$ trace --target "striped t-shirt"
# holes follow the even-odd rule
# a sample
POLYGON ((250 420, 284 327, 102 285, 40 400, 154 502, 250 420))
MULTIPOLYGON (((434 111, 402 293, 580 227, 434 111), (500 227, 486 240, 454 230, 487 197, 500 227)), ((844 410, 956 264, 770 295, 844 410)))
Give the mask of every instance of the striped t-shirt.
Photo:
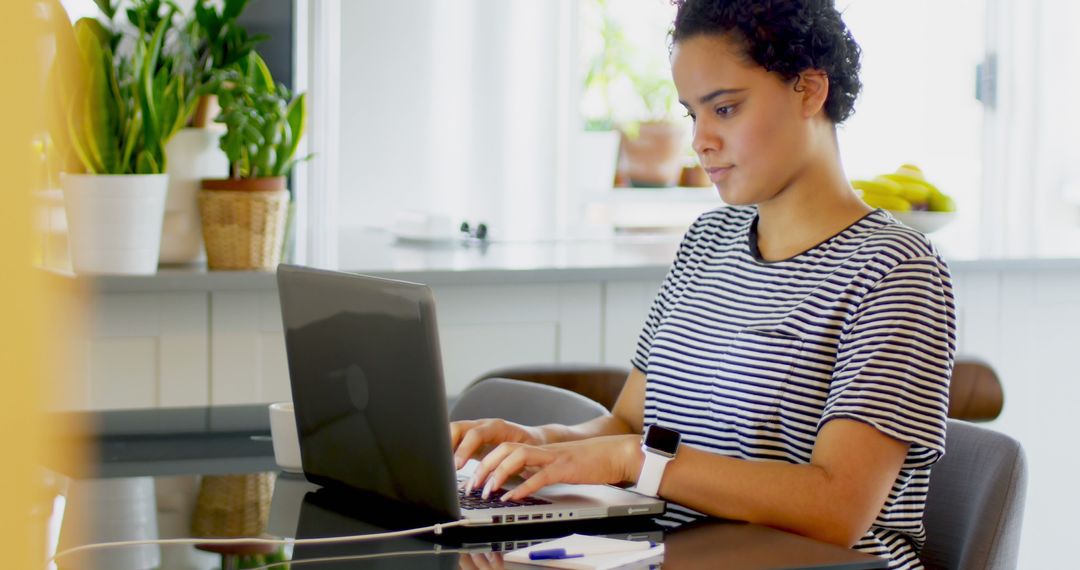
MULTIPOLYGON (((927 237, 899 223, 883 210, 875 210, 830 239, 790 259, 772 262, 762 260, 757 250, 756 207, 723 207, 703 214, 689 229, 646 319, 632 364, 646 374, 645 425, 656 423, 680 431, 683 443, 713 453, 750 460, 808 464, 819 429, 832 418, 859 420, 909 445, 908 455, 873 526, 854 548, 890 559, 890 568, 922 568, 916 553, 926 538, 922 521, 931 465, 944 453, 948 390, 955 350, 954 302, 948 269, 927 237)), ((673 503, 666 518, 674 525, 702 515, 673 503)))

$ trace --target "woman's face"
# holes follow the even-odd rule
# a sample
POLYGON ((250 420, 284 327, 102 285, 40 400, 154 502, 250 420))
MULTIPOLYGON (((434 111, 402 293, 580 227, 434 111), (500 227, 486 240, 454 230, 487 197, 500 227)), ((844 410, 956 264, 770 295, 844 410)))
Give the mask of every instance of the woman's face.
POLYGON ((693 147, 724 202, 733 205, 760 204, 774 198, 796 178, 807 160, 809 132, 802 95, 777 75, 745 59, 739 52, 736 44, 722 36, 698 35, 676 42, 671 57, 673 78, 681 102, 694 120, 693 147))

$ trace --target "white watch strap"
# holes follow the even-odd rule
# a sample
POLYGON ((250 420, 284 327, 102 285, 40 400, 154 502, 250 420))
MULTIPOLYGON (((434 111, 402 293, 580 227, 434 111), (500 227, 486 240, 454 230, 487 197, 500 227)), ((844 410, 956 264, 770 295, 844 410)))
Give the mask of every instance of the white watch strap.
POLYGON ((644 453, 645 459, 637 483, 634 487, 634 491, 641 494, 656 497, 658 494, 659 489, 666 466, 673 458, 650 452, 646 450, 644 453))

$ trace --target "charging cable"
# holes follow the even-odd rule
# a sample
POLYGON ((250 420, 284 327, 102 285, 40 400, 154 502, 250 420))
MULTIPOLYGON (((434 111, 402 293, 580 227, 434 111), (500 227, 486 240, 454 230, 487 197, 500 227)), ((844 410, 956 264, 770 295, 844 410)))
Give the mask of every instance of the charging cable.
POLYGON ((462 520, 405 530, 388 532, 306 539, 236 538, 219 539, 209 538, 202 539, 196 538, 165 539, 107 542, 90 544, 69 548, 54 555, 47 560, 46 567, 63 557, 80 552, 119 547, 145 545, 201 545, 220 546, 246 544, 256 544, 282 546, 287 545, 324 545, 388 539, 428 533, 439 535, 447 528, 490 524, 493 519, 485 519, 462 520))
POLYGON ((249 570, 266 570, 286 566, 293 567, 305 564, 333 562, 344 562, 403 557, 454 554, 467 554, 477 551, 466 549, 437 549, 388 552, 346 556, 313 558, 308 559, 290 560, 275 562, 253 568, 249 570))

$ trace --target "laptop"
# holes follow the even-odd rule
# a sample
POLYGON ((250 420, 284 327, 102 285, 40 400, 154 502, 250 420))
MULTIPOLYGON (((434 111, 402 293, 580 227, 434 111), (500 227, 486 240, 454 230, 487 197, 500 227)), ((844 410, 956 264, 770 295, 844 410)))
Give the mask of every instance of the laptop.
POLYGON ((288 364, 304 473, 308 480, 324 487, 375 496, 409 508, 417 517, 435 521, 471 520, 475 524, 514 524, 663 514, 665 502, 608 485, 553 485, 516 504, 500 502, 501 490, 492 493, 489 500, 481 499, 478 489, 466 497, 461 486, 465 474, 455 471, 433 296, 428 286, 420 284, 282 264, 277 273, 288 364))

